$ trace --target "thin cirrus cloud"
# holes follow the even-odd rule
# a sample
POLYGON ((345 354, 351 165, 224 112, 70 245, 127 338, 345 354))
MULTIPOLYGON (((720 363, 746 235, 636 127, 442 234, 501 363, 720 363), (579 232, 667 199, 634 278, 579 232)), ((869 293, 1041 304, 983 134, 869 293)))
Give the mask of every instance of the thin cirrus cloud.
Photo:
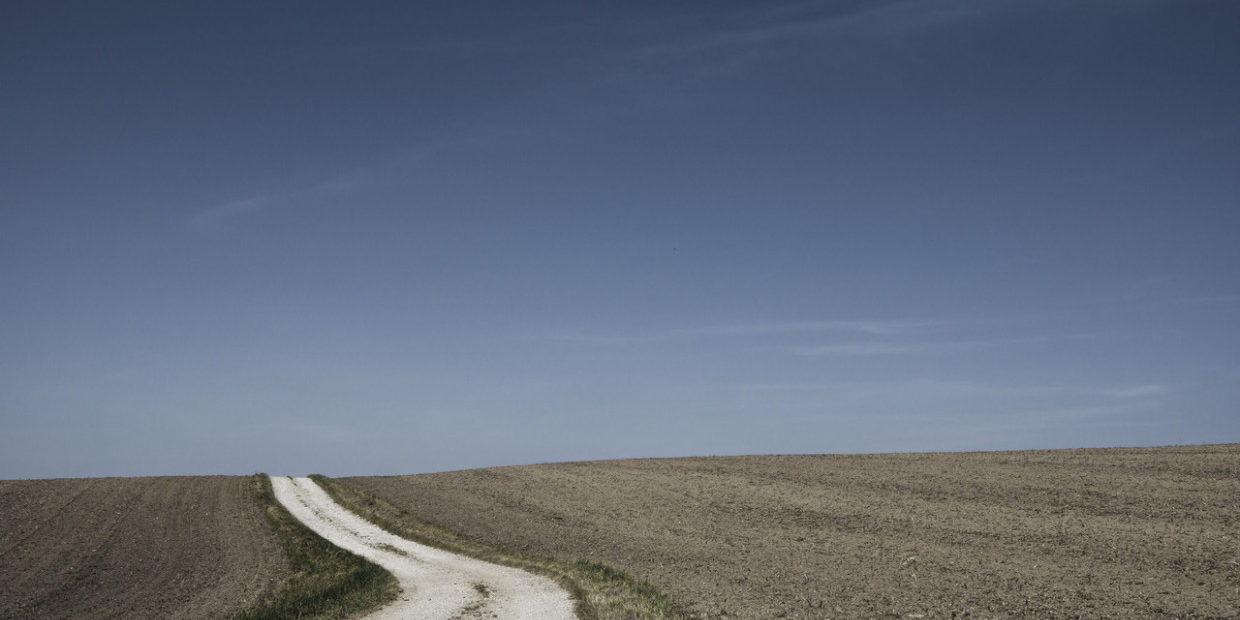
POLYGON ((191 227, 201 232, 211 232, 265 212, 295 209, 306 204, 347 195, 377 183, 394 171, 424 164, 433 157, 449 148, 475 141, 473 137, 430 142, 391 153, 374 163, 355 168, 326 178, 279 191, 261 193, 215 205, 195 212, 187 218, 191 227))
POLYGON ((1039 398, 1097 398, 1116 401, 1130 401, 1164 396, 1174 391, 1171 386, 1156 383, 1128 385, 1096 386, 1050 385, 1018 385, 963 381, 927 379, 889 381, 805 383, 730 383, 729 388, 746 391, 762 391, 829 392, 865 396, 896 393, 933 394, 957 397, 1039 398))
POLYGON ((923 320, 838 320, 794 322, 756 323, 746 324, 716 325, 680 329, 672 332, 685 335, 724 336, 760 335, 805 332, 839 332, 888 336, 902 334, 925 328, 943 325, 945 321, 923 320))
POLYGON ((905 342, 873 341, 836 343, 814 346, 789 348, 789 352, 799 356, 816 357, 860 357, 894 355, 931 354, 1040 343, 1100 338, 1111 334, 1103 332, 1092 332, 1007 338, 945 340, 905 342))
POLYGON ((900 389, 973 396, 1027 397, 1091 396, 1118 399, 1139 399, 1165 395, 1171 390, 1168 386, 1160 384, 1144 384, 1125 386, 1097 387, 1065 386, 1020 386, 998 385, 966 381, 943 381, 927 380, 903 384, 900 389))
POLYGON ((1224 304, 1240 302, 1240 295, 1235 294, 1231 295, 1224 295, 1202 296, 1188 297, 1176 299, 1174 303, 1181 304, 1195 305, 1210 304, 1224 304))
POLYGON ((879 36, 887 37, 913 34, 957 23, 982 18, 1007 3, 952 0, 929 2, 921 0, 898 0, 834 13, 826 16, 807 16, 800 12, 778 7, 773 9, 754 11, 746 16, 746 26, 718 29, 658 42, 630 50, 625 54, 633 58, 652 60, 661 58, 698 56, 731 49, 751 50, 755 47, 842 35, 879 36))
POLYGON ((1044 428, 1057 428, 1065 424, 1082 422, 1087 420, 1115 416, 1156 409, 1162 405, 1162 401, 1137 401, 1133 402, 1091 406, 1076 406, 1009 411, 993 416, 992 421, 1005 425, 1011 424, 1015 420, 1024 421, 1015 428, 1039 429, 1044 428))
POLYGON ((921 343, 858 342, 854 343, 840 343, 807 347, 795 347, 790 349, 791 353, 802 356, 813 357, 862 357, 888 355, 900 355, 920 353, 936 350, 941 351, 971 348, 972 343, 953 342, 921 343))
MULTIPOLYGON (((974 431, 1017 433, 1052 431, 1060 429, 1067 425, 1086 424, 1138 413, 1154 411, 1164 404, 1159 401, 1148 400, 1094 405, 1073 405, 1058 407, 1015 408, 1007 410, 987 409, 984 414, 966 414, 939 416, 934 420, 945 428, 968 428, 974 431)), ((853 417, 858 420, 883 419, 890 422, 903 421, 913 424, 927 421, 923 416, 902 412, 857 414, 853 417)), ((840 419, 850 416, 836 416, 840 419)))
POLYGON ((719 324, 675 328, 662 331, 637 334, 604 334, 573 332, 548 334, 547 339, 586 345, 617 346, 666 341, 676 339, 723 337, 770 336, 800 333, 842 333, 875 336, 898 336, 954 322, 938 320, 911 320, 859 319, 855 320, 837 320, 719 324))
POLYGON ((774 339, 794 335, 803 340, 816 337, 851 337, 849 341, 778 347, 785 353, 801 357, 822 357, 855 358, 891 356, 935 355, 1007 347, 1087 340, 1123 335, 1115 332, 1083 332, 983 338, 966 336, 967 332, 1012 319, 928 320, 855 319, 796 322, 775 322, 740 324, 724 324, 684 327, 638 334, 607 334, 572 332, 549 334, 545 339, 585 346, 618 347, 641 346, 695 339, 774 339))
POLYGON ((190 215, 189 222, 192 227, 202 232, 213 231, 237 221, 261 212, 292 207, 310 201, 347 193, 354 186, 343 177, 283 192, 263 193, 213 206, 199 211, 190 215))

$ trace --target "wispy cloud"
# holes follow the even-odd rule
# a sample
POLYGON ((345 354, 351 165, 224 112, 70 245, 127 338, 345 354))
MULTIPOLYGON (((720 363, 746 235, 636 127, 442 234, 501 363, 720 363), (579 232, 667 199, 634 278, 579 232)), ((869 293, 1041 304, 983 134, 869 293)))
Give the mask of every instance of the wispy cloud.
MULTIPOLYGON (((745 13, 738 25, 705 30, 633 49, 628 52, 629 57, 650 60, 692 56, 704 56, 735 49, 749 50, 775 44, 845 35, 882 36, 886 37, 908 35, 982 17, 995 11, 1006 4, 1001 2, 978 2, 963 0, 897 0, 878 4, 869 3, 841 10, 828 4, 832 11, 823 15, 823 3, 809 3, 790 10, 786 7, 769 7, 745 13)), ((678 30, 685 31, 683 24, 678 30)))
POLYGON ((297 204, 345 193, 353 186, 344 178, 335 178, 329 180, 302 187, 279 192, 262 193, 206 208, 191 215, 188 221, 198 231, 213 231, 233 221, 264 211, 277 208, 293 206, 297 204))
POLYGON ((796 347, 789 350, 795 354, 804 356, 841 357, 862 357, 886 355, 898 355, 919 353, 935 349, 942 350, 968 348, 965 343, 912 343, 906 344, 883 342, 854 342, 823 345, 808 347, 796 347))
POLYGON ((1095 391, 1101 395, 1122 398, 1141 398, 1165 395, 1170 390, 1167 386, 1156 384, 1149 384, 1125 387, 1103 388, 1095 391))
POLYGON ((1128 285, 1123 294, 1123 298, 1128 301, 1133 301, 1165 299, 1171 292, 1182 285, 1183 276, 1169 275, 1164 274, 1144 277, 1128 285))
POLYGON ((1006 321, 1002 319, 880 319, 876 318, 808 321, 743 323, 691 326, 641 333, 616 333, 558 332, 544 335, 543 339, 585 346, 622 347, 704 339, 725 340, 781 339, 784 344, 776 347, 789 354, 806 357, 863 357, 942 354, 951 352, 1101 338, 1116 335, 1112 332, 1090 332, 983 338, 964 336, 1006 321), (847 337, 851 340, 787 346, 788 336, 801 341, 816 339, 847 337))
POLYGON ((862 395, 866 396, 897 393, 930 394, 942 396, 999 398, 1008 399, 1051 398, 1084 398, 1114 400, 1132 400, 1163 396, 1173 391, 1173 387, 1157 383, 1103 386, 1059 385, 1018 385, 952 380, 923 379, 915 380, 831 382, 814 383, 779 382, 755 383, 731 383, 719 387, 743 391, 774 392, 828 392, 855 396, 862 395))
POLYGON ((1142 401, 1091 406, 1075 406, 1011 411, 998 413, 992 419, 1002 425, 1015 420, 1024 421, 1019 427, 1031 429, 1060 426, 1095 419, 1157 409, 1164 405, 1163 401, 1151 400, 1141 400, 1142 401))
POLYGON ((767 322, 701 325, 681 327, 636 334, 603 334, 576 332, 564 332, 548 334, 547 339, 581 344, 600 345, 625 345, 682 339, 705 338, 734 338, 796 334, 833 333, 886 337, 911 334, 939 326, 953 324, 959 321, 924 320, 857 319, 835 320, 767 322))
POLYGON ((1240 294, 1233 294, 1229 295, 1214 295, 1187 297, 1176 299, 1174 303, 1181 304, 1191 305, 1212 304, 1218 304, 1235 303, 1240 302, 1240 294))
POLYGON ((758 335, 809 332, 839 332, 887 336, 900 334, 944 324, 944 321, 924 320, 905 320, 864 319, 860 320, 834 320, 795 322, 776 322, 702 326, 679 329, 671 332, 685 335, 728 336, 758 335))
POLYGON ((1187 133, 1182 141, 1186 150, 1198 150, 1219 143, 1223 143, 1240 138, 1240 120, 1234 120, 1229 122, 1213 124, 1187 133))
POLYGON ((924 380, 915 382, 902 384, 901 389, 909 389, 970 396, 1025 397, 1098 397, 1120 399, 1146 398, 1163 395, 1171 391, 1168 386, 1161 384, 1144 384, 1125 386, 1095 387, 1077 386, 1041 386, 999 385, 965 381, 950 381, 924 380))
POLYGON ((843 357, 856 357, 890 355, 928 354, 1050 342, 1055 341, 1093 339, 1110 335, 1104 332, 1079 333, 1005 338, 975 339, 951 339, 905 342, 895 342, 888 340, 879 340, 859 342, 833 343, 815 346, 792 347, 788 350, 793 354, 806 356, 843 357))
POLYGON ((544 335, 543 339, 561 342, 569 344, 612 347, 654 342, 664 338, 662 334, 639 335, 630 335, 616 334, 612 335, 575 332, 559 332, 544 335))
POLYGON ((349 194, 374 183, 386 173, 394 169, 403 169, 423 162, 447 147, 466 143, 468 139, 458 139, 433 142, 394 152, 373 163, 356 167, 347 171, 299 185, 278 190, 258 193, 205 208, 191 214, 188 218, 189 225, 201 232, 210 232, 259 213, 281 209, 290 209, 316 201, 349 194))
POLYGON ((1208 290, 1204 283, 1197 278, 1196 274, 1180 273, 1148 276, 1140 279, 1129 285, 1123 295, 1124 300, 1160 304, 1189 305, 1223 304, 1240 302, 1240 294, 1227 291, 1208 290))

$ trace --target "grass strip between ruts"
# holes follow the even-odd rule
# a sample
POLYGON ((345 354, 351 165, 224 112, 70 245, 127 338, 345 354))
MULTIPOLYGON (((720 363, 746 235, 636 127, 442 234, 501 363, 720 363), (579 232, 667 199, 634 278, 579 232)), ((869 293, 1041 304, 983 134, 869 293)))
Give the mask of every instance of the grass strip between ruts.
POLYGON ((236 616, 238 620, 312 619, 342 618, 360 615, 396 598, 399 592, 397 581, 389 572, 365 559, 334 545, 311 530, 290 514, 275 498, 269 476, 255 473, 252 479, 257 500, 268 522, 277 536, 289 563, 290 576, 258 605, 236 616))
POLYGON ((603 620, 640 618, 681 620, 685 617, 662 592, 651 585, 615 568, 589 561, 564 561, 549 557, 520 552, 488 544, 426 521, 365 491, 321 475, 311 475, 313 479, 339 504, 389 532, 416 542, 490 562, 514 567, 551 577, 567 589, 576 601, 576 615, 583 620, 603 620))

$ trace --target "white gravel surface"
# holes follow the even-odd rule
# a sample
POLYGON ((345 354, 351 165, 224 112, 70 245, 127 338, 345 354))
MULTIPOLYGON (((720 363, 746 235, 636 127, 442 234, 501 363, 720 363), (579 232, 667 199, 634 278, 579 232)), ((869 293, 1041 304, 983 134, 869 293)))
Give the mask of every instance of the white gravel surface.
POLYGON ((514 568, 497 565, 419 544, 388 533, 335 503, 318 485, 308 478, 273 477, 271 481, 275 496, 297 519, 334 544, 366 558, 391 572, 399 582, 402 592, 398 600, 367 616, 376 619, 414 618, 443 620, 477 618, 548 620, 575 618, 569 594, 551 579, 514 568))

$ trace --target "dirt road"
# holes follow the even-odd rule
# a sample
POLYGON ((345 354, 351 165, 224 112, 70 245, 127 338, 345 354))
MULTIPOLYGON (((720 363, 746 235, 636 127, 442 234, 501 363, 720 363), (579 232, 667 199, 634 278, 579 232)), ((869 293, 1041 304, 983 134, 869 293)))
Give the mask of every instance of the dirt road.
POLYGON ((471 618, 556 619, 575 619, 570 596, 552 580, 516 569, 487 563, 415 543, 386 532, 339 506, 309 478, 271 477, 274 495, 294 516, 332 543, 364 557, 388 570, 397 578, 403 591, 399 599, 368 617, 378 619, 394 618, 459 619, 471 618))

